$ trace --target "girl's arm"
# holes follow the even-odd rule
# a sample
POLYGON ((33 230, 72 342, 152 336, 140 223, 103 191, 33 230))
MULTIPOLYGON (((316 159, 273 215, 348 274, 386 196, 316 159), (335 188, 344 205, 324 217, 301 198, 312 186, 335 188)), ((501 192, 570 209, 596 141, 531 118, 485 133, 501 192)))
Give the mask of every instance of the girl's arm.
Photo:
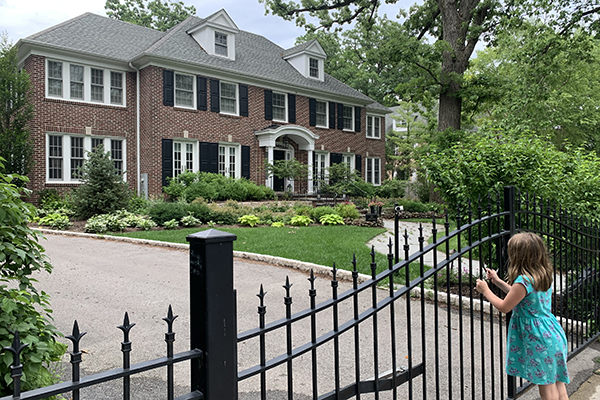
POLYGON ((506 285, 509 286, 509 290, 505 298, 501 299, 492 292, 485 281, 477 279, 476 290, 480 293, 496 308, 503 313, 509 313, 527 294, 527 289, 521 284, 516 284, 512 286, 506 285))
POLYGON ((511 287, 512 286, 500 279, 495 271, 487 267, 486 272, 487 278, 505 293, 507 293, 510 291, 511 287))

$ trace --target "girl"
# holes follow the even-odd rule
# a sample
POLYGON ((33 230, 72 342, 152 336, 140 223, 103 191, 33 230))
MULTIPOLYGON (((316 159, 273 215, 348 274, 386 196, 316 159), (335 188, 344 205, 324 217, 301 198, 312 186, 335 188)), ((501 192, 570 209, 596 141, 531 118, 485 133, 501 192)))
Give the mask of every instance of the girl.
POLYGON ((502 281, 494 270, 487 269, 487 278, 508 295, 502 300, 492 292, 484 280, 478 279, 475 288, 495 307, 502 313, 513 311, 507 336, 506 372, 510 375, 526 379, 539 386, 539 392, 542 400, 568 400, 565 383, 569 383, 567 368, 567 343, 564 331, 551 311, 553 270, 548 253, 542 239, 533 233, 518 233, 508 241, 508 254, 509 258, 508 277, 510 284, 502 281))

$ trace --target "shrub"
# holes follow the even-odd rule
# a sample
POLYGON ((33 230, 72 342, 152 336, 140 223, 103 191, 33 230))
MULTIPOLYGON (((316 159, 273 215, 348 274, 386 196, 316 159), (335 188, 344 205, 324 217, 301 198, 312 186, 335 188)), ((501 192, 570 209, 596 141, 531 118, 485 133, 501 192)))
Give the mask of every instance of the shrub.
POLYGON ((405 196, 406 186, 406 182, 398 180, 385 180, 381 186, 377 187, 376 192, 378 196, 386 198, 400 198, 405 196))
POLYGON ((68 216, 58 213, 55 213, 47 215, 39 220, 39 224, 42 225, 51 227, 53 229, 63 230, 72 225, 70 221, 68 216))
POLYGON ((188 215, 183 217, 181 220, 182 225, 187 227, 200 225, 201 221, 190 213, 188 215))
POLYGON ((328 206, 319 206, 321 207, 316 207, 311 210, 310 217, 311 217, 315 220, 320 220, 321 217, 325 215, 332 214, 336 214, 336 212, 332 207, 328 206))
POLYGON ((326 225, 340 225, 338 224, 344 225, 344 221, 342 217, 340 215, 334 214, 326 214, 328 215, 323 215, 319 220, 321 224, 326 225))
POLYGON ((131 197, 129 201, 126 210, 134 214, 141 215, 146 214, 151 204, 151 202, 143 197, 135 195, 131 197))
POLYGON ((179 222, 175 219, 171 219, 173 220, 165 221, 163 225, 165 229, 169 229, 169 230, 177 228, 179 226, 179 222))
POLYGON ((88 152, 88 158, 79 170, 81 185, 72 191, 75 209, 78 215, 85 219, 97 214, 109 213, 126 207, 131 197, 131 193, 127 185, 123 180, 122 175, 118 174, 110 155, 110 152, 104 152, 103 145, 97 147, 93 152, 88 152))
POLYGON ((149 230, 152 228, 157 226, 157 224, 153 221, 149 219, 143 218, 137 222, 136 227, 141 229, 144 230, 149 230))
POLYGON ((283 222, 279 222, 279 221, 277 222, 273 222, 271 225, 271 227, 275 227, 277 228, 281 227, 285 227, 285 224, 283 222))
POLYGON ((201 198, 197 198, 194 202, 186 206, 186 209, 189 214, 193 216, 202 222, 206 222, 211 219, 211 211, 206 203, 203 202, 201 198))
POLYGON ((291 225, 296 226, 307 226, 313 223, 314 221, 310 218, 309 217, 300 215, 301 216, 295 216, 291 218, 290 223, 291 225))
POLYGON ((250 199, 257 200, 274 198, 274 193, 272 189, 260 186, 244 178, 235 179, 218 174, 203 172, 194 173, 192 172, 185 172, 174 178, 169 180, 169 184, 163 188, 164 192, 176 200, 181 199, 191 202, 200 197, 210 200, 224 200, 231 199, 242 201, 250 199))
POLYGON ((238 222, 243 225, 248 225, 252 227, 253 227, 259 223, 260 219, 255 215, 251 214, 249 215, 244 215, 238 218, 238 222))
POLYGON ((215 200, 219 197, 217 189, 215 186, 205 182, 199 181, 201 182, 195 182, 190 185, 183 190, 182 194, 183 198, 188 202, 192 202, 198 198, 201 198, 211 200, 215 200))
POLYGON ((313 212, 313 207, 308 205, 295 205, 293 208, 294 212, 295 210, 296 215, 302 215, 311 216, 312 210, 313 212))
POLYGON ((164 225, 165 222, 173 219, 177 220, 181 220, 187 213, 187 207, 183 204, 179 202, 167 202, 159 201, 152 205, 148 210, 148 214, 153 221, 160 225, 164 225))
POLYGON ((337 214, 338 214, 343 218, 345 218, 356 219, 360 217, 360 214, 356 207, 356 205, 352 203, 340 203, 335 206, 335 210, 337 214))
POLYGON ((98 215, 88 219, 85 226, 85 232, 92 233, 100 234, 104 233, 108 231, 107 225, 107 221, 104 215, 98 215))

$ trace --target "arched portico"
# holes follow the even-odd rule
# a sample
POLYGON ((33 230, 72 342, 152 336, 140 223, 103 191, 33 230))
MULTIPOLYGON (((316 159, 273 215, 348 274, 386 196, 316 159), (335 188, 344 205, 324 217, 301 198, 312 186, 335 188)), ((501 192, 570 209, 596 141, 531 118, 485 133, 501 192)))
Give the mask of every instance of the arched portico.
MULTIPOLYGON (((271 165, 274 161, 274 152, 278 145, 278 139, 284 136, 294 141, 298 146, 298 150, 303 151, 307 151, 308 159, 308 192, 313 194, 313 152, 315 148, 315 141, 320 137, 308 129, 304 127, 296 125, 291 125, 275 126, 275 125, 254 133, 259 141, 259 147, 266 147, 267 155, 267 160, 271 165)), ((268 176, 264 185, 273 188, 273 176, 268 176)))

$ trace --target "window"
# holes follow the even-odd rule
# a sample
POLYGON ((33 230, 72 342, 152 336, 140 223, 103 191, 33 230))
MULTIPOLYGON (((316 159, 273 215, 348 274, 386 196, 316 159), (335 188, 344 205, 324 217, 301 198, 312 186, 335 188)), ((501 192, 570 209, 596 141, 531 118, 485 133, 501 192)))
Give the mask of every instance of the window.
POLYGON ((112 160, 119 174, 125 172, 125 140, 120 138, 109 138, 71 135, 47 134, 47 182, 79 182, 80 176, 80 168, 84 164, 86 157, 86 153, 91 151, 102 144, 106 150, 110 150, 112 160))
POLYGON ((323 101, 318 101, 317 99, 316 104, 316 125, 318 126, 327 127, 328 125, 328 111, 327 102, 323 101))
POLYGON ((175 73, 175 105, 182 107, 194 107, 194 80, 193 76, 179 74, 175 73))
POLYGON ((380 121, 381 121, 380 117, 372 116, 367 116, 367 131, 366 136, 369 138, 380 138, 381 136, 380 121))
POLYGON ((71 64, 70 67, 70 97, 73 99, 77 99, 84 100, 84 67, 79 65, 75 65, 71 64))
POLYGON ((272 97, 272 104, 273 120, 286 121, 286 95, 281 93, 277 93, 273 92, 272 97))
POLYGON ((173 142, 173 177, 175 177, 186 171, 194 171, 194 144, 187 142, 173 142))
POLYGON ((328 181, 327 169, 329 162, 329 153, 320 153, 316 152, 314 157, 313 170, 313 175, 314 187, 317 188, 328 181))
POLYGON ((62 63, 54 61, 48 61, 48 95, 62 97, 62 87, 63 83, 62 74, 62 63))
POLYGON ((48 157, 48 176, 49 180, 62 180, 63 161, 62 148, 62 136, 49 136, 48 157))
POLYGON ((61 98, 67 100, 110 104, 124 106, 125 91, 124 76, 123 72, 114 71, 77 64, 57 61, 47 60, 47 76, 46 89, 48 97, 61 98))
POLYGON ((314 58, 309 58, 309 76, 313 78, 319 78, 319 60, 314 58))
POLYGON ((345 106, 344 104, 343 109, 343 129, 346 130, 354 130, 353 126, 354 118, 354 107, 350 106, 345 106))
POLYGON ((111 89, 110 87, 111 104, 123 104, 123 77, 121 73, 110 71, 111 81, 111 89))
POLYGON ((239 169, 237 168, 238 162, 238 145, 219 145, 219 157, 218 162, 219 174, 229 177, 236 178, 240 178, 239 169))
POLYGON ((80 177, 80 173, 79 168, 83 165, 84 161, 84 152, 83 137, 71 137, 71 151, 70 170, 70 174, 71 180, 78 180, 80 177))
POLYGON ((220 82, 220 109, 222 113, 237 114, 237 84, 233 84, 224 82, 220 82))
POLYGON ((226 57, 228 56, 227 41, 227 34, 226 34, 219 32, 215 32, 215 54, 226 57))
POLYGON ((366 181, 375 185, 380 185, 381 181, 380 180, 380 158, 372 158, 366 157, 366 181))
POLYGON ((104 82, 103 74, 104 76, 104 71, 100 69, 91 68, 91 100, 93 101, 104 102, 104 87, 103 80, 104 82))
POLYGON ((117 174, 119 175, 123 173, 123 140, 111 140, 111 157, 113 161, 117 174))
POLYGON ((355 160, 354 154, 343 154, 342 157, 342 162, 347 164, 348 167, 350 171, 353 171, 355 169, 354 164, 354 158, 355 160))

